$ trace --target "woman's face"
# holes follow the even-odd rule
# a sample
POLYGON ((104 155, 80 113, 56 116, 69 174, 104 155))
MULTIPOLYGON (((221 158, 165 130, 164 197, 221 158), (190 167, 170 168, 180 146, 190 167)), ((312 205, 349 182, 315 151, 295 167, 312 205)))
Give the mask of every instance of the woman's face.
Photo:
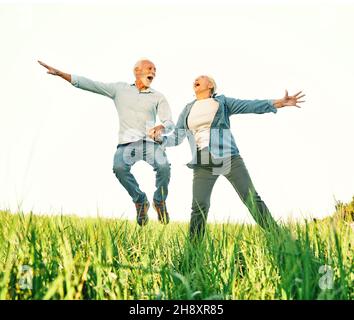
POLYGON ((203 92, 210 91, 213 87, 212 83, 209 80, 207 76, 206 76, 203 75, 196 78, 193 84, 193 87, 195 94, 199 94, 203 92))

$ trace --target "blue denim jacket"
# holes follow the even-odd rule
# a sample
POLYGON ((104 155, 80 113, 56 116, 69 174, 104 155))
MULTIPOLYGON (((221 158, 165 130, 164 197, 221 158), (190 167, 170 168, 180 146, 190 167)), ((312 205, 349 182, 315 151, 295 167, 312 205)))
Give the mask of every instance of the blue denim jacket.
MULTIPOLYGON (((228 158, 232 156, 239 155, 239 151, 236 145, 235 140, 231 132, 230 125, 230 121, 229 117, 234 114, 247 113, 252 113, 261 114, 271 112, 276 113, 277 109, 273 105, 272 100, 243 100, 226 97, 224 95, 220 95, 213 98, 220 104, 211 125, 210 132, 210 139, 208 149, 212 156, 216 159, 228 158)), ((181 144, 185 137, 187 136, 190 146, 192 154, 192 161, 186 165, 192 168, 197 162, 197 147, 193 133, 189 130, 187 122, 188 116, 193 105, 196 100, 186 105, 180 115, 174 131, 169 135, 164 137, 163 144, 166 147, 175 146, 181 144)))

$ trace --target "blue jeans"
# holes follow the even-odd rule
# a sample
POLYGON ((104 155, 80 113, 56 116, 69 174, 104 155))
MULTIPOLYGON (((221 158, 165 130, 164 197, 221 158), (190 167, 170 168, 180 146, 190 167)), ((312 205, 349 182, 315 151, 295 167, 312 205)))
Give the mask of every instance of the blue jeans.
POLYGON ((118 145, 114 158, 113 171, 119 181, 127 191, 131 197, 134 203, 141 203, 147 200, 146 194, 141 190, 135 178, 130 171, 132 166, 138 161, 143 160, 150 164, 156 173, 156 183, 155 181, 156 190, 153 197, 153 200, 158 202, 166 200, 168 193, 168 184, 170 180, 170 164, 163 148, 157 143, 144 140, 140 140, 132 143, 118 145))

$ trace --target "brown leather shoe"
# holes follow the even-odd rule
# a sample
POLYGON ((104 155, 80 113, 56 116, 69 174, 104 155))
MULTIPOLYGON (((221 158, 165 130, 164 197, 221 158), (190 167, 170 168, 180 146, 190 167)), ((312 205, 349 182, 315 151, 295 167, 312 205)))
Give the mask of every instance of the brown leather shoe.
POLYGON ((157 213, 159 221, 164 224, 168 224, 170 219, 168 214, 166 205, 165 201, 163 201, 159 202, 154 200, 153 203, 153 207, 157 213))
POLYGON ((141 226, 143 226, 147 224, 149 219, 148 214, 148 210, 150 206, 150 205, 149 201, 146 200, 145 202, 141 203, 135 203, 137 214, 137 223, 141 226))

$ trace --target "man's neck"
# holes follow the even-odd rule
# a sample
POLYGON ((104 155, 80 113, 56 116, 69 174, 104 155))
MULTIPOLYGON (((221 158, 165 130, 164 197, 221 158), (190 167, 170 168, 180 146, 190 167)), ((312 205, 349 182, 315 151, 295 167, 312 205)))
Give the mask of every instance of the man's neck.
POLYGON ((142 81, 138 80, 137 81, 136 79, 135 84, 139 91, 140 91, 148 89, 148 87, 146 87, 142 81))

